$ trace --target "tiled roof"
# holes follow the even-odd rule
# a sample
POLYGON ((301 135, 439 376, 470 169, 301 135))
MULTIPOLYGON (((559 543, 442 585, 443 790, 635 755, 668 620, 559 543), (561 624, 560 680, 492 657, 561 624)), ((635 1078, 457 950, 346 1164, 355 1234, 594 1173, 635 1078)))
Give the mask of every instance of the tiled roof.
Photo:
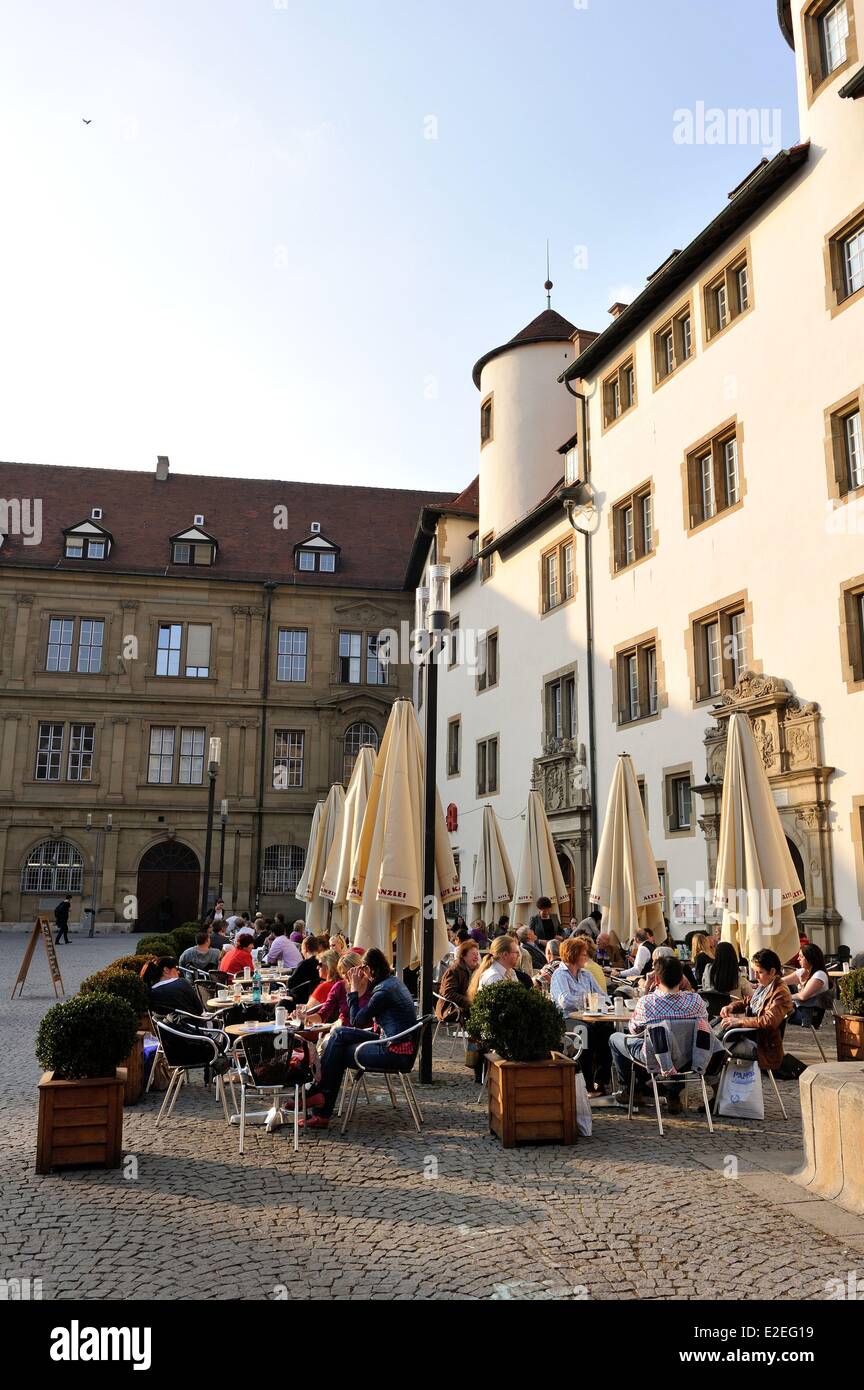
POLYGON ((0 567, 49 566, 58 570, 176 575, 188 578, 288 582, 301 584, 401 589, 419 512, 425 506, 450 502, 454 494, 399 489, 195 475, 171 474, 165 482, 146 472, 0 462, 0 498, 41 500, 42 536, 40 545, 25 545, 23 536, 9 534, 0 551, 0 567), (63 530, 89 518, 94 507, 102 509, 101 523, 114 539, 107 561, 65 560, 63 530), (204 529, 218 541, 218 556, 213 568, 170 564, 169 538, 193 525, 195 515, 204 515, 204 529), (323 533, 342 548, 335 573, 301 572, 295 568, 294 545, 308 537, 315 521, 323 533), (273 524, 285 518, 284 528, 273 524))
POLYGON ((475 386, 480 387, 481 373, 486 364, 500 354, 514 347, 535 343, 567 342, 579 331, 576 327, 555 310, 546 309, 508 341, 484 354, 474 365, 472 376, 475 386))

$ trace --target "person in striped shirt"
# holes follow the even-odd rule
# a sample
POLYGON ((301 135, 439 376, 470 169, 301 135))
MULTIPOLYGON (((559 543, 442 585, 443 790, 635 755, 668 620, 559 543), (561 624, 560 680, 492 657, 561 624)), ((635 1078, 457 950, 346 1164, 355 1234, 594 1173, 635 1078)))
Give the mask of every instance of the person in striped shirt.
MULTIPOLYGON (((656 988, 638 999, 626 1033, 614 1033, 610 1039, 613 1070, 617 1084, 616 1099, 620 1105, 627 1105, 633 1057, 642 1062, 644 1058, 644 1041, 641 1035, 648 1024, 663 1019, 701 1019, 707 1021, 708 1015, 705 1003, 699 994, 691 990, 682 990, 683 972, 680 961, 674 956, 665 956, 655 960, 656 988)), ((681 1094, 684 1082, 664 1087, 667 1095, 667 1106, 670 1113, 681 1113, 681 1094)))

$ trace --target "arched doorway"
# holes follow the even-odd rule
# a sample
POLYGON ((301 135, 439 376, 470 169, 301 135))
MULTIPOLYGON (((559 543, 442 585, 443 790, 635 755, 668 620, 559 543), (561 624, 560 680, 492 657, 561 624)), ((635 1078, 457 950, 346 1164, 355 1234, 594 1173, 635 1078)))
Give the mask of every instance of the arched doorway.
POLYGON ((801 919, 807 908, 805 875, 803 858, 797 846, 792 839, 786 836, 786 841, 802 891, 805 891, 805 897, 794 905, 794 912, 797 919, 801 919))
POLYGON ((137 880, 138 915, 137 930, 143 932, 162 932, 197 918, 199 913, 200 872, 198 858, 188 846, 168 839, 151 847, 144 855, 139 864, 137 880))

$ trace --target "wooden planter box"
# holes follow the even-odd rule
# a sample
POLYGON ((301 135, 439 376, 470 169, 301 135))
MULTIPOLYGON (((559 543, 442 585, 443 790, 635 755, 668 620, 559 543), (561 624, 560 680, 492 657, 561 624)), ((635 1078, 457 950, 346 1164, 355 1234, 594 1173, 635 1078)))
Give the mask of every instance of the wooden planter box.
POLYGON ((145 1033, 142 1029, 137 1034, 136 1042, 127 1058, 120 1069, 125 1072, 124 1098, 124 1105, 128 1106, 133 1105, 140 1099, 144 1089, 144 1057, 143 1048, 145 1033))
POLYGON ((55 1168, 94 1165, 116 1169, 121 1165, 124 1075, 73 1081, 55 1079, 53 1072, 45 1072, 38 1086, 39 1095, 36 1172, 45 1174, 55 1168))
POLYGON ((542 1143, 573 1144, 577 1139, 575 1096, 575 1064, 566 1058, 551 1058, 543 1061, 527 1063, 490 1060, 488 1081, 490 1130, 496 1134, 504 1147, 542 1143))
POLYGON ((858 1015, 835 1015, 835 1033, 837 1057, 837 1061, 864 1061, 864 1016, 858 1015))

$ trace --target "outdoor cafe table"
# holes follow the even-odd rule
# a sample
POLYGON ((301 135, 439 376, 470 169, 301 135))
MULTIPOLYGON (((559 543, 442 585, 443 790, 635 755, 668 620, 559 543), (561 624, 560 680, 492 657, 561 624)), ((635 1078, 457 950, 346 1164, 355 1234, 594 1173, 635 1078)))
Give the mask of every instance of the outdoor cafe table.
POLYGON ((597 1013, 583 1012, 567 1013, 568 1021, 575 1021, 588 1024, 595 1023, 629 1023, 633 1016, 632 1011, 617 1009, 606 1011, 601 1011, 597 1013))

